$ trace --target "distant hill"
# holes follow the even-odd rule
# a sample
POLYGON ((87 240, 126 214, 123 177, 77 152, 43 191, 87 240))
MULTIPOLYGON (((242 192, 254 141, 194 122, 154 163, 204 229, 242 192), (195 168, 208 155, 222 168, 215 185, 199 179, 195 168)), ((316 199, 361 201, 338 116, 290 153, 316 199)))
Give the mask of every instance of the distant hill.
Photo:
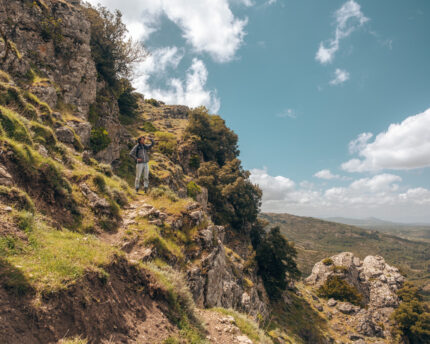
POLYGON ((309 274, 314 264, 325 257, 345 251, 349 251, 363 258, 368 255, 382 255, 388 263, 396 266, 409 278, 425 288, 430 296, 430 243, 422 241, 413 241, 390 234, 375 230, 359 228, 355 226, 308 217, 301 217, 288 214, 262 213, 260 217, 268 221, 270 226, 278 225, 283 233, 289 240, 294 241, 298 250, 298 262, 301 270, 305 276, 309 274))
POLYGON ((416 223, 398 223, 387 221, 372 217, 363 219, 357 219, 338 217, 331 217, 324 220, 360 227, 366 229, 371 229, 376 230, 381 232, 393 234, 402 238, 418 241, 423 241, 430 242, 430 224, 416 223))

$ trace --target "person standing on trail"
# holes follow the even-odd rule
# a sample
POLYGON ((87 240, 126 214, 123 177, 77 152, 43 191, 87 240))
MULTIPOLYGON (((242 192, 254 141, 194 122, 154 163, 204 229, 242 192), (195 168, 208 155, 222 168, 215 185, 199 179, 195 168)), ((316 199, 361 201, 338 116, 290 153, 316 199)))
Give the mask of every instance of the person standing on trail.
POLYGON ((142 136, 137 139, 137 143, 130 152, 130 156, 136 161, 136 171, 135 188, 137 193, 139 190, 141 177, 143 172, 144 182, 144 191, 146 192, 148 188, 149 182, 149 166, 148 164, 149 160, 149 156, 148 152, 154 144, 154 140, 151 138, 148 139, 152 142, 149 144, 145 144, 145 138, 146 137, 142 136))

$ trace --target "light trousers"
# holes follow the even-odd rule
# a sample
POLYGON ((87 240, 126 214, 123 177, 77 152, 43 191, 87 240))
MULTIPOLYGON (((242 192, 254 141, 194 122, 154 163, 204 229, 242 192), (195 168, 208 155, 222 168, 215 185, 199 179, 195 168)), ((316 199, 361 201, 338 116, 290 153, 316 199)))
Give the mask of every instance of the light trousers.
POLYGON ((135 188, 138 189, 140 185, 140 182, 142 174, 143 172, 144 184, 144 188, 147 188, 149 183, 149 167, 148 163, 137 163, 136 166, 136 171, 135 188))

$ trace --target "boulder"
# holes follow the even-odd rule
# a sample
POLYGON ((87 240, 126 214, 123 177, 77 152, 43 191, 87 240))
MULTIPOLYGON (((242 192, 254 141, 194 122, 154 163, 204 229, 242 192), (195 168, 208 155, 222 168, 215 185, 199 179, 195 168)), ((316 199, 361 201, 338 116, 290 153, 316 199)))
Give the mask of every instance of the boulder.
POLYGON ((61 127, 57 129, 56 128, 55 133, 56 135, 59 141, 60 141, 67 144, 73 144, 75 139, 74 133, 73 133, 72 129, 71 129, 67 127, 61 127))

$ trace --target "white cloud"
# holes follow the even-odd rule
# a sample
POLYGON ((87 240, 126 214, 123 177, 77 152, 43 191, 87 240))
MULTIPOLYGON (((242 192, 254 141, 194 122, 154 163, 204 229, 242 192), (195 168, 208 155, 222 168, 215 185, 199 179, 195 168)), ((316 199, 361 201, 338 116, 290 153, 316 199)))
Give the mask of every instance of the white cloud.
POLYGON ((350 0, 345 3, 335 12, 336 26, 334 39, 329 39, 327 47, 324 42, 321 42, 315 57, 316 60, 323 64, 331 63, 334 58, 335 53, 339 50, 340 41, 350 35, 350 34, 369 20, 361 11, 360 5, 353 0, 350 0))
POLYGON ((280 200, 284 199, 285 195, 294 190, 295 184, 291 179, 280 176, 273 177, 269 175, 267 169, 266 168, 262 169, 255 169, 251 170, 251 174, 250 178, 252 182, 259 185, 264 190, 263 199, 268 200, 280 200))
POLYGON ((350 76, 349 72, 348 72, 345 70, 340 69, 336 69, 335 72, 334 78, 330 81, 330 85, 337 85, 342 84, 348 80, 349 80, 350 76))
POLYGON ((289 118, 296 119, 297 117, 297 116, 296 112, 292 109, 286 109, 282 112, 277 114, 277 117, 284 118, 289 118))
POLYGON ((332 179, 338 179, 342 177, 339 175, 332 174, 330 170, 326 169, 324 169, 315 173, 314 176, 321 179, 331 180, 332 179))
POLYGON ((365 147, 367 143, 373 136, 373 134, 371 133, 362 133, 358 135, 357 139, 353 140, 349 143, 349 150, 350 154, 353 154, 359 152, 365 147))
POLYGON ((263 198, 262 211, 285 212, 305 216, 323 217, 338 216, 362 218, 372 216, 384 218, 396 221, 430 221, 430 215, 427 208, 430 203, 430 190, 421 187, 415 188, 406 188, 401 186, 402 178, 396 175, 384 173, 367 178, 363 178, 353 181, 346 186, 337 186, 324 189, 323 185, 317 186, 308 182, 297 183, 284 176, 271 176, 266 168, 251 170, 251 180, 263 189, 263 198))
POLYGON ((177 67, 181 61, 184 55, 183 51, 175 47, 165 47, 153 51, 149 57, 142 63, 138 67, 134 81, 134 85, 138 91, 142 93, 148 98, 155 98, 163 101, 169 104, 181 104, 196 107, 202 105, 206 106, 210 111, 215 113, 219 110, 220 102, 215 92, 206 90, 205 88, 208 75, 207 69, 201 60, 194 58, 191 65, 186 73, 185 79, 181 80, 177 78, 167 78, 168 71, 177 67), (153 84, 162 84, 162 87, 154 87, 153 84))
MULTIPOLYGON (((93 4, 101 3, 111 9, 120 9, 132 37, 138 40, 146 40, 155 31, 159 29, 163 14, 179 27, 186 42, 191 45, 194 51, 200 53, 208 53, 216 62, 226 62, 231 61, 242 44, 245 34, 245 27, 248 19, 239 19, 235 17, 230 8, 228 0, 153 0, 149 1, 141 0, 89 0, 93 4)), ((247 6, 253 5, 250 0, 236 0, 247 6)))
POLYGON ((373 142, 369 142, 373 134, 367 133, 360 134, 356 140, 350 142, 349 147, 351 153, 358 153, 359 158, 354 158, 342 164, 342 169, 349 172, 379 171, 384 169, 403 170, 421 168, 430 166, 430 108, 422 113, 406 118, 403 122, 390 125, 386 132, 382 132, 376 136, 373 142))

